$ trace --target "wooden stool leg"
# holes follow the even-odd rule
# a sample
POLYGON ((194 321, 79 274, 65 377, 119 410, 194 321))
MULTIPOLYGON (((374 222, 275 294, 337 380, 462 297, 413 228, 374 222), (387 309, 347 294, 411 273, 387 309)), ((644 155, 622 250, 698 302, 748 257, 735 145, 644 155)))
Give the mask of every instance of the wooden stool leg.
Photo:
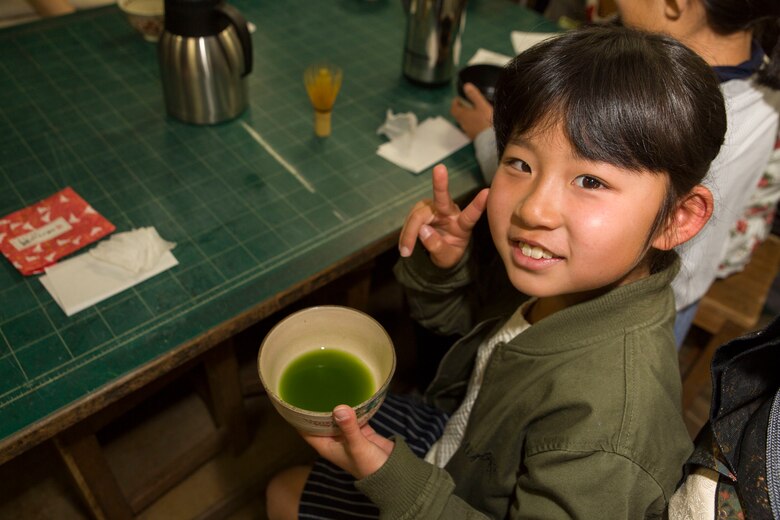
POLYGON ((237 360, 235 356, 232 340, 227 340, 209 351, 205 356, 204 362, 215 421, 219 427, 223 427, 227 429, 228 440, 234 453, 239 453, 249 444, 249 432, 243 406, 237 360))
POLYGON ((67 436, 59 436, 54 439, 55 445, 86 504, 96 519, 122 520, 133 518, 133 513, 127 500, 120 488, 104 456, 101 448, 94 434, 88 433, 83 435, 67 436))

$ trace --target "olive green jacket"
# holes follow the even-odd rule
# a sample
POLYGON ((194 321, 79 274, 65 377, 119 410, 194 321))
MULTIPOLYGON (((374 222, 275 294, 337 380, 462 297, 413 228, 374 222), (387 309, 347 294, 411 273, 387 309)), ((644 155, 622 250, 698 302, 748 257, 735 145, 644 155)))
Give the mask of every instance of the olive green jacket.
MULTIPOLYGON (((679 268, 677 262, 666 270, 540 320, 508 343, 498 345, 490 360, 461 445, 444 470, 415 457, 400 437, 386 465, 355 485, 379 506, 382 518, 454 519, 463 518, 527 518, 636 519, 661 517, 681 475, 683 465, 693 447, 681 417, 681 386, 673 333, 674 301, 670 283, 679 268)), ((449 271, 438 270, 421 254, 396 265, 396 277, 412 292, 412 312, 430 326, 449 324, 456 330, 470 324, 471 316, 489 308, 475 300, 467 261, 449 271), (438 324, 434 318, 436 306, 442 314, 438 324)), ((478 325, 449 351, 426 395, 429 402, 452 413, 463 398, 478 346, 515 308, 511 308, 503 318, 490 319, 478 325)))

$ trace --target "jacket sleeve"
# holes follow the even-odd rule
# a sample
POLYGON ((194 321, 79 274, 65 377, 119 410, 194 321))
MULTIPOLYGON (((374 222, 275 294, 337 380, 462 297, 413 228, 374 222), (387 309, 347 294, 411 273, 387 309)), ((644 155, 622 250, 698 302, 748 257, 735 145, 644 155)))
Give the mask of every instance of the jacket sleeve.
POLYGON ((410 307, 410 316, 427 329, 442 335, 465 335, 477 324, 484 320, 512 313, 527 297, 514 288, 509 280, 504 266, 495 248, 486 219, 482 217, 473 230, 471 243, 463 259, 451 269, 440 269, 431 262, 425 249, 418 243, 411 257, 400 259, 394 267, 394 273, 398 281, 404 288, 410 307))
MULTIPOLYGON (((616 518, 649 519, 662 518, 668 498, 661 487, 649 473, 632 461, 618 454, 606 452, 551 451, 535 455, 526 459, 526 469, 517 481, 514 499, 511 503, 507 518, 514 520, 542 519, 547 520, 582 518, 616 518)), ((410 520, 414 519, 467 520, 489 518, 452 493, 455 486, 451 476, 445 471, 415 456, 401 438, 395 438, 396 445, 388 461, 374 474, 355 483, 356 487, 373 501, 380 509, 380 518, 384 520, 410 520)))
POLYGON ((446 471, 422 460, 413 453, 401 438, 396 437, 394 449, 386 463, 372 475, 355 483, 356 487, 379 507, 381 520, 408 520, 417 519, 421 520, 450 519, 486 520, 489 518, 471 507, 464 501, 453 494, 454 482, 446 471))
POLYGON ((469 287, 472 279, 469 268, 469 250, 457 265, 449 269, 441 269, 432 263, 423 247, 418 242, 411 257, 400 259, 394 267, 395 277, 404 288, 409 304, 411 317, 424 327, 441 335, 465 334, 473 327, 469 301, 469 287))
POLYGON ((663 489, 650 473, 628 458, 612 452, 574 451, 557 450, 544 452, 526 458, 526 470, 518 479, 515 498, 511 506, 509 516, 513 519, 627 518, 636 519, 662 518, 668 498, 663 489))

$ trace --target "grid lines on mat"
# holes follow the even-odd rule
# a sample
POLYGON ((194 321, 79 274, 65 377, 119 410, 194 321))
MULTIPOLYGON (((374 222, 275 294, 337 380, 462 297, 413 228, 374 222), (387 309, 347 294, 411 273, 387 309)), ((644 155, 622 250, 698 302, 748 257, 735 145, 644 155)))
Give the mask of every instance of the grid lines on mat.
MULTIPOLYGON (((447 114, 453 88, 425 89, 411 85, 400 74, 404 16, 397 2, 258 2, 239 0, 232 2, 258 30, 253 34, 254 70, 248 77, 249 109, 236 120, 213 126, 192 126, 166 118, 155 46, 142 41, 115 6, 0 31, 0 216, 25 207, 69 185, 121 231, 154 225, 165 239, 175 242, 178 266, 71 317, 66 317, 35 277, 21 277, 5 260, 0 267, 0 439, 178 346, 190 342, 249 308, 396 230, 410 205, 430 192, 427 175, 415 176, 374 155, 383 139, 375 134, 387 111, 414 111, 419 118, 447 114), (327 59, 344 69, 344 82, 333 112, 333 134, 325 140, 313 136, 313 112, 302 83, 305 66, 327 59)), ((478 16, 473 39, 464 38, 464 57, 483 46, 509 54, 508 30, 514 26, 502 10, 486 10, 485 17, 478 16)), ((468 147, 446 159, 455 193, 466 193, 477 186, 476 164, 468 147)))

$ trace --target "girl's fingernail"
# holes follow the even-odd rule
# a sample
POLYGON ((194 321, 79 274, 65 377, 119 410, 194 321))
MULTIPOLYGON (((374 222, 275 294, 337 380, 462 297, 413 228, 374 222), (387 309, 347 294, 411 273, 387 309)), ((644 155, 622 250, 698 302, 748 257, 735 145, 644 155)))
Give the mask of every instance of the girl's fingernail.
POLYGON ((400 247, 400 254, 402 257, 406 257, 410 256, 410 252, 409 248, 408 248, 404 246, 400 247))
POLYGON ((348 419, 349 415, 348 411, 346 409, 341 407, 336 407, 338 408, 334 409, 333 415, 335 419, 335 420, 340 422, 345 420, 348 419))
POLYGON ((433 232, 433 231, 431 227, 427 225, 422 225, 419 231, 419 233, 420 237, 424 240, 431 236, 433 232))

